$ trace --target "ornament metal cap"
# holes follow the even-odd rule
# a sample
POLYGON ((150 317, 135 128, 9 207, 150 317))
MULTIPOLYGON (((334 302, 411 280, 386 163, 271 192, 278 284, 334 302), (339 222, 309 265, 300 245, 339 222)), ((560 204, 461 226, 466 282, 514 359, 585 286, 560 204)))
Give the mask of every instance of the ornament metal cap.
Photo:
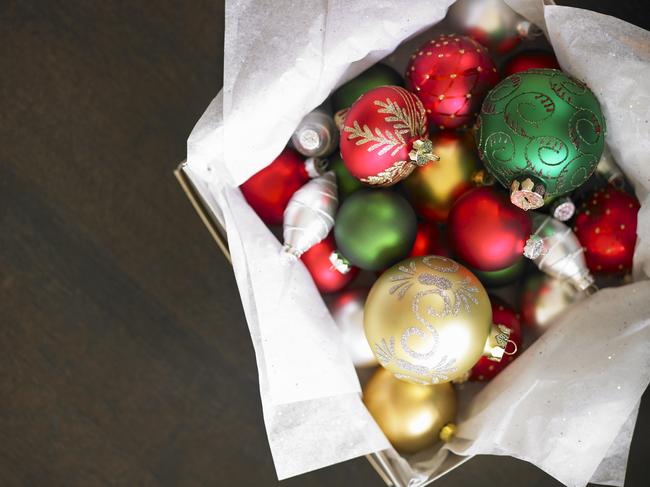
POLYGON ((412 146, 413 148, 409 153, 409 157, 416 165, 421 166, 433 161, 439 161, 440 157, 433 153, 433 143, 428 139, 419 139, 414 141, 412 146))
POLYGON ((309 177, 313 179, 325 173, 328 169, 329 161, 323 158, 310 157, 305 160, 304 165, 306 171, 309 177))
POLYGON ((445 425, 440 431, 439 436, 440 440, 444 442, 448 442, 452 439, 456 432, 457 428, 456 424, 450 422, 445 425))
POLYGON ((297 138, 299 143, 305 150, 312 151, 319 149, 321 145, 322 139, 318 131, 313 128, 308 127, 303 130, 299 133, 297 138))
POLYGON ((500 362, 504 355, 514 355, 517 351, 517 345, 510 339, 511 330, 505 326, 500 324, 493 324, 489 335, 485 343, 483 355, 487 357, 490 360, 500 362), (514 346, 514 350, 510 352, 507 351, 508 344, 512 344, 514 346))
POLYGON ((575 205, 571 198, 567 197, 562 197, 552 203, 550 210, 553 217, 558 220, 563 222, 567 221, 571 219, 575 213, 575 205))
POLYGON ((531 234, 527 240, 524 249, 523 253, 525 257, 529 259, 534 260, 540 256, 545 252, 544 244, 544 240, 540 236, 536 234, 531 234))
POLYGON ((526 211, 536 209, 544 205, 545 187, 541 184, 536 184, 529 178, 527 178, 522 181, 514 180, 511 184, 511 192, 510 199, 513 204, 526 211))
POLYGON ((349 261, 337 251, 335 251, 330 254, 329 259, 330 262, 335 269, 342 274, 346 274, 350 271, 352 267, 349 261))

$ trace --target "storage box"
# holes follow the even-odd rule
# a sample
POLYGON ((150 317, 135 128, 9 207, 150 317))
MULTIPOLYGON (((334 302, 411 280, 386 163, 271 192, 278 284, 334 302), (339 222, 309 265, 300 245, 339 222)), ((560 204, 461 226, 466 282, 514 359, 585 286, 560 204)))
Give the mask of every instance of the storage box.
MULTIPOLYGON (((485 453, 515 456, 535 464, 568 485, 583 485, 590 479, 614 485, 622 485, 626 459, 640 396, 650 380, 650 372, 643 365, 650 360, 646 344, 650 337, 650 319, 640 319, 644 314, 650 317, 650 308, 644 296, 650 295, 648 280, 622 288, 601 290, 563 320, 577 323, 573 327, 560 323, 535 344, 535 356, 524 354, 487 388, 478 411, 470 411, 466 434, 471 438, 459 442, 452 453, 427 477, 414 478, 403 460, 390 450, 370 453, 367 458, 388 485, 426 485, 476 454, 485 453), (548 432, 544 447, 537 451, 526 443, 528 430, 548 432), (581 375, 572 378, 570 370, 559 370, 559 364, 572 359, 579 364, 581 375), (529 385, 513 377, 516 367, 530 377, 539 377, 538 384, 529 385), (589 316, 612 321, 612 330, 598 322, 590 329, 585 319, 589 316), (550 409, 544 412, 544 405, 530 399, 542 393, 548 393, 550 409), (503 404, 493 390, 506 391, 512 404, 503 404), (571 389, 565 394, 553 381, 567 381, 571 389), (548 422, 543 425, 528 421, 525 412, 548 422), (473 418, 488 414, 490 425, 473 418), (508 379, 514 384, 509 391, 503 384, 508 379), (535 358, 545 352, 546 362, 535 358), (584 357, 592 357, 591 369, 584 357), (625 313, 633 315, 630 321, 623 317, 625 313), (617 390, 626 395, 617 400, 617 390), (585 454, 579 448, 589 448, 585 454), (515 400, 521 407, 512 406, 515 400)), ((642 41, 644 33, 622 23, 613 23, 611 33, 602 28, 602 15, 580 13, 574 9, 557 10, 546 12, 547 26, 568 26, 557 19, 581 19, 570 27, 576 33, 550 32, 564 46, 560 61, 571 72, 587 73, 589 82, 598 96, 611 90, 593 64, 594 52, 604 47, 590 35, 590 29, 606 37, 615 59, 610 65, 635 68, 621 72, 627 86, 641 87, 648 74, 650 40, 642 41), (565 55, 572 50, 583 49, 592 54, 579 57, 565 55)), ((244 214, 232 211, 244 202, 233 186, 214 192, 207 181, 217 172, 211 162, 220 158, 209 151, 223 147, 227 133, 218 117, 224 110, 224 99, 220 93, 197 126, 189 144, 189 165, 181 164, 175 174, 218 245, 230 261, 224 230, 227 220, 239 232, 244 231, 233 218, 244 214)), ((647 127, 642 120, 648 110, 650 92, 647 99, 628 93, 617 94, 617 104, 605 105, 606 115, 611 118, 609 143, 631 178, 636 182, 637 193, 642 202, 639 231, 642 241, 636 259, 638 274, 648 273, 648 224, 642 220, 648 211, 646 180, 650 180, 641 154, 649 154, 647 127), (620 106, 626 102, 637 118, 622 124, 620 106), (631 125, 637 133, 625 132, 631 125), (640 107, 634 111, 632 103, 640 107)), ((319 460, 312 464, 287 467, 285 455, 282 476, 289 476, 326 465, 319 460)), ((531 19, 544 21, 534 0, 512 0, 523 10, 528 9, 531 19)), ((241 235, 235 233, 233 243, 233 260, 244 258, 241 235)), ((246 310, 251 298, 241 285, 248 277, 237 276, 246 310)), ((364 59, 365 66, 384 56, 375 54, 364 59)), ((270 428, 265 410, 268 436, 278 431, 270 428)), ((237 167, 232 172, 240 177, 244 169, 237 167)), ((271 447, 277 467, 278 461, 272 442, 271 447)), ((601 56, 600 60, 605 66, 609 62, 601 56)), ((238 140, 246 141, 242 134, 237 134, 238 140)), ((256 353, 261 345, 257 336, 256 353)), ((323 100, 315 99, 313 108, 323 100)), ((416 2, 422 8, 426 2, 416 2)))

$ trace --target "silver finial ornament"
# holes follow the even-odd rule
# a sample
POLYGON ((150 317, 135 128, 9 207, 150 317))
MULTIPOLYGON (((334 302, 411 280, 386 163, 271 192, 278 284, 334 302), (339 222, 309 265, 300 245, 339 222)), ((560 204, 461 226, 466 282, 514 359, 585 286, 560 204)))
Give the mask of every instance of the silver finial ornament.
POLYGON ((284 241, 283 254, 291 260, 296 260, 305 252, 325 238, 334 226, 334 219, 338 206, 336 177, 334 171, 329 171, 324 174, 309 181, 292 196, 284 212, 283 233, 284 241))
POLYGON ((339 132, 332 117, 327 113, 321 109, 316 109, 303 118, 292 136, 291 141, 296 150, 305 156, 310 157, 324 157, 330 154, 336 149, 338 142, 339 132))
POLYGON ((533 213, 533 225, 534 231, 526 243, 524 255, 533 261, 541 271, 551 276, 570 283, 581 290, 591 292, 595 291, 594 281, 586 265, 584 250, 573 231, 565 224, 549 216, 538 213, 533 213))

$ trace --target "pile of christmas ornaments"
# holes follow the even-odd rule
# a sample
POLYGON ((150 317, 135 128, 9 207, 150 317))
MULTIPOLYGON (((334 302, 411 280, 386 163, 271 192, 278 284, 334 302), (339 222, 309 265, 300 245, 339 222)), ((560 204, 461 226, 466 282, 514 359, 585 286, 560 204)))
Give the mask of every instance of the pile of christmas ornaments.
POLYGON ((606 124, 598 99, 587 85, 560 70, 552 51, 521 49, 497 65, 494 60, 509 52, 535 29, 499 0, 462 0, 452 5, 447 18, 461 32, 438 35, 413 52, 403 77, 387 65, 377 64, 333 93, 327 103, 305 117, 285 150, 272 163, 240 186, 247 201, 269 226, 283 225, 283 258, 292 266, 300 258, 328 303, 357 368, 380 366, 364 385, 364 402, 395 448, 402 453, 415 453, 452 437, 457 407, 455 388, 467 381, 489 381, 505 368, 529 342, 539 336, 558 314, 599 286, 621 284, 631 270, 639 204, 605 147, 606 124))

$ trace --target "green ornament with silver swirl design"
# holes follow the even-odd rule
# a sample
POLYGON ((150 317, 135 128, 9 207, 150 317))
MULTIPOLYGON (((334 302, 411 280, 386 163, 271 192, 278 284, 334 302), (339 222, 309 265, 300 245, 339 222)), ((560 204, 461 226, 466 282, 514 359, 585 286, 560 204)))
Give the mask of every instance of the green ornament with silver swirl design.
POLYGON ((489 92, 484 101, 478 120, 477 140, 479 154, 487 169, 501 184, 510 189, 512 203, 525 210, 538 208, 551 198, 571 192, 585 182, 595 170, 604 148, 606 124, 598 100, 592 91, 582 82, 558 70, 550 69, 530 69, 509 76, 489 92))

